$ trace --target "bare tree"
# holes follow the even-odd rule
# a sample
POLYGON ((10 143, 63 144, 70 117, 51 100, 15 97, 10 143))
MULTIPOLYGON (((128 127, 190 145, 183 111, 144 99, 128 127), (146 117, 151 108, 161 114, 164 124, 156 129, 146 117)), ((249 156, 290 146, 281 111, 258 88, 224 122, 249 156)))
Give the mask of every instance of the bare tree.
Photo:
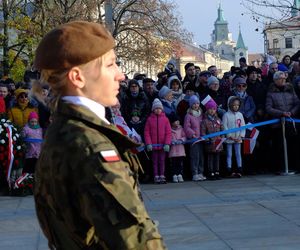
POLYGON ((291 17, 291 13, 300 11, 299 7, 295 6, 293 0, 241 0, 241 4, 245 7, 246 11, 242 15, 248 15, 258 24, 257 31, 260 29, 264 29, 265 25, 271 24, 276 24, 288 27, 294 27, 293 23, 289 23, 285 22, 291 17))
MULTIPOLYGON (((182 24, 176 13, 176 5, 170 1, 162 0, 110 0, 113 8, 112 16, 113 26, 112 35, 117 39, 116 50, 119 58, 124 61, 130 61, 145 68, 162 66, 177 50, 178 41, 191 41, 191 35, 182 28, 182 24)), ((6 75, 12 66, 8 64, 8 51, 14 49, 16 52, 16 58, 22 56, 32 59, 34 50, 39 40, 50 30, 58 25, 74 20, 86 20, 104 23, 105 17, 104 4, 106 0, 2 0, 1 10, 3 14, 3 34, 1 37, 1 41, 3 49, 3 67, 6 75), (8 32, 11 28, 16 33, 15 40, 8 32)))

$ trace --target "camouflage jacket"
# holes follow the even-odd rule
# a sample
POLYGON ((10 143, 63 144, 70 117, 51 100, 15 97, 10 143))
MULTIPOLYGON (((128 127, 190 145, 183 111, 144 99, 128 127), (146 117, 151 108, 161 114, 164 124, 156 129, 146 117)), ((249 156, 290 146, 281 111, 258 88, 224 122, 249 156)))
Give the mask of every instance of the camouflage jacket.
POLYGON ((139 164, 137 158, 129 153, 129 149, 137 145, 123 135, 112 125, 108 125, 102 121, 93 113, 84 107, 71 104, 60 101, 56 112, 53 117, 53 122, 48 129, 36 170, 34 193, 37 215, 43 231, 47 238, 51 249, 64 249, 68 250, 87 249, 165 249, 164 243, 155 225, 149 216, 139 195, 137 180, 137 171, 139 164))

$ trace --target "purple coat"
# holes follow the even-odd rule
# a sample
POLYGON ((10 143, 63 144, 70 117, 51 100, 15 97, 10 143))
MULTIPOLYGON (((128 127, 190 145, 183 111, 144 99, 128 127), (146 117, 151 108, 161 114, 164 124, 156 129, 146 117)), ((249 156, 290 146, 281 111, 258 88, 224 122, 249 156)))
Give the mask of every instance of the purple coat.
MULTIPOLYGON (((169 158, 173 157, 177 157, 186 156, 185 151, 184 144, 172 144, 170 148, 169 157, 169 158)), ((172 134, 172 142, 176 142, 181 141, 183 142, 186 141, 186 136, 183 128, 181 126, 176 129, 171 128, 173 129, 171 130, 172 134)))
POLYGON ((153 144, 162 144, 162 146, 156 147, 153 147, 154 150, 161 150, 163 145, 170 145, 171 143, 171 128, 170 123, 164 112, 163 112, 159 115, 155 115, 157 114, 151 113, 150 115, 147 119, 144 132, 144 136, 146 145, 153 144))
MULTIPOLYGON (((42 143, 38 142, 27 142, 26 145, 26 151, 25 158, 39 158, 40 153, 41 151, 41 147, 42 143)), ((33 129, 31 128, 27 125, 25 125, 22 131, 22 136, 25 138, 38 139, 42 139, 42 128, 33 129)))
POLYGON ((191 110, 188 110, 188 112, 185 117, 184 124, 184 130, 187 137, 188 138, 199 138, 201 133, 200 132, 202 119, 202 115, 198 116, 200 117, 193 116, 189 111, 191 110), (194 136, 196 137, 193 137, 194 136))

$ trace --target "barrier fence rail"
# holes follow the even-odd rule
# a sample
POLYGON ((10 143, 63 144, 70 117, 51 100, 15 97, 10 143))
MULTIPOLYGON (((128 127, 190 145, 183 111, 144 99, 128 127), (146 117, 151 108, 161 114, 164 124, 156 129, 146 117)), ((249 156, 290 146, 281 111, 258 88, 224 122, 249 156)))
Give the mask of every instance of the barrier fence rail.
MULTIPOLYGON (((285 174, 289 174, 288 165, 287 148, 287 144, 285 135, 286 125, 285 127, 286 122, 292 122, 293 124, 298 123, 300 123, 300 119, 298 119, 282 117, 281 119, 274 119, 256 123, 250 123, 240 127, 230 129, 217 132, 208 134, 200 137, 198 138, 190 139, 183 142, 182 140, 175 144, 191 144, 206 140, 215 137, 225 135, 229 133, 234 133, 242 130, 251 129, 258 127, 263 126, 279 123, 281 123, 282 129, 283 142, 284 152, 285 174)), ((42 139, 26 138, 24 140, 25 142, 34 143, 42 143, 43 141, 42 139)), ((145 148, 144 146, 141 146, 137 148, 139 152, 146 149, 145 148)), ((152 144, 153 147, 161 147, 164 145, 160 144, 152 144)), ((252 139, 250 138, 242 138, 245 139, 252 139)))

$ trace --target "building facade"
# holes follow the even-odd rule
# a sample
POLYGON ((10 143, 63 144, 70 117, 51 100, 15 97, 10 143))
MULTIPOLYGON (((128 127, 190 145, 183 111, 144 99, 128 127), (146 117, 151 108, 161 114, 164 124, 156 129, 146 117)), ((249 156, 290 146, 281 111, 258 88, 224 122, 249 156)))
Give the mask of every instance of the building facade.
POLYGON ((291 17, 282 21, 278 22, 270 23, 265 25, 263 33, 264 35, 265 48, 265 52, 274 56, 280 61, 286 54, 291 56, 297 52, 300 48, 300 16, 299 12, 300 6, 300 0, 295 0, 292 8, 291 9, 291 17))

